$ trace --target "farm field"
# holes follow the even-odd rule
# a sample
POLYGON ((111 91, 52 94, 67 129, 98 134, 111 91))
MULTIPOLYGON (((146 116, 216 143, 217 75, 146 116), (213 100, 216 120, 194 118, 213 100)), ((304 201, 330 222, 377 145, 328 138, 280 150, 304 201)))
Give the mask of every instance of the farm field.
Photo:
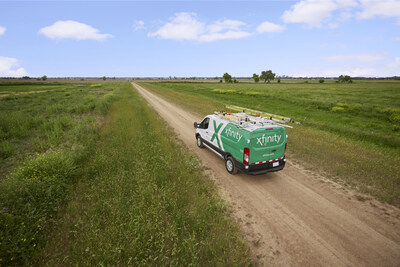
MULTIPOLYGON (((400 151, 400 81, 357 81, 351 84, 343 84, 329 83, 324 84, 308 83, 275 83, 267 84, 241 83, 237 84, 205 83, 185 83, 163 82, 141 83, 145 88, 155 92, 189 110, 204 115, 216 110, 224 110, 224 104, 231 104, 292 117, 303 124, 288 130, 289 138, 288 152, 290 160, 301 163, 310 169, 320 171, 332 179, 351 186, 359 191, 376 197, 383 201, 400 207, 400 151)), ((368 196, 360 194, 359 200, 366 200, 368 196)))
POLYGON ((180 145, 175 136, 144 102, 127 82, 103 83, 71 83, 9 84, 0 86, 1 93, 9 95, 0 98, 0 118, 2 147, 0 189, 0 265, 142 265, 146 264, 163 265, 251 265, 248 249, 242 240, 236 223, 231 219, 225 203, 219 196, 212 183, 206 178, 195 156, 180 145))

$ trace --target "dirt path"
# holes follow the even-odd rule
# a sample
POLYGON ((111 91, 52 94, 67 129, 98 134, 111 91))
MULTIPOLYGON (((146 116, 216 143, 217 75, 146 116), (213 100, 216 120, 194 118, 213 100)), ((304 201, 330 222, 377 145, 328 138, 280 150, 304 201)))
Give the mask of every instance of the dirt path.
POLYGON ((400 209, 371 200, 362 202, 356 199, 353 192, 322 177, 305 170, 289 161, 283 171, 253 177, 240 173, 234 176, 227 173, 223 161, 209 150, 197 148, 194 135, 193 121, 200 122, 200 118, 164 100, 133 82, 134 87, 175 131, 187 146, 197 154, 226 199, 231 203, 233 213, 240 223, 252 250, 253 255, 258 258, 261 265, 310 266, 400 266, 400 209))

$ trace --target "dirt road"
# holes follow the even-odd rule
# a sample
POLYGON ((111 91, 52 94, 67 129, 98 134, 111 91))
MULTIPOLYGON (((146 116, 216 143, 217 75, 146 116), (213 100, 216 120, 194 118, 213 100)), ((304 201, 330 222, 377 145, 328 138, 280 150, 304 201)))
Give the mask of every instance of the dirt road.
POLYGON ((352 191, 291 163, 289 159, 284 171, 257 176, 251 176, 240 173, 236 175, 227 174, 223 160, 206 149, 201 149, 196 146, 193 124, 194 121, 200 122, 200 118, 188 112, 133 83, 134 87, 176 132, 186 145, 196 153, 202 162, 208 169, 208 173, 215 181, 224 196, 231 205, 233 215, 237 218, 250 245, 254 257, 258 258, 260 265, 311 266, 400 266, 400 210, 373 200, 359 201, 352 191))

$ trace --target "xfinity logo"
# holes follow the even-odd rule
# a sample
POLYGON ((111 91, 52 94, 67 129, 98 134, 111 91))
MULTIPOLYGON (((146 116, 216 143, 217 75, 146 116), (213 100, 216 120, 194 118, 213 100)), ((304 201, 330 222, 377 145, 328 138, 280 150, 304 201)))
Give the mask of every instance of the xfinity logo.
POLYGON ((244 135, 242 135, 237 131, 235 131, 230 128, 225 130, 225 134, 228 136, 230 136, 238 140, 237 141, 237 142, 241 142, 240 141, 243 136, 244 135))
POLYGON ((278 136, 277 134, 270 136, 265 136, 265 134, 264 133, 261 137, 257 138, 257 144, 260 144, 261 146, 265 146, 268 144, 266 143, 274 142, 279 143, 280 139, 281 139, 281 135, 278 136))

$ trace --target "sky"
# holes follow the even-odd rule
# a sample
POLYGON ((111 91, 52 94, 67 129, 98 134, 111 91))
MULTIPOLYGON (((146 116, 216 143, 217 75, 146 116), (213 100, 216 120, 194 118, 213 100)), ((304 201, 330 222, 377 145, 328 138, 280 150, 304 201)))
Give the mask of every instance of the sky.
POLYGON ((0 77, 19 77, 23 76, 38 77, 45 75, 49 77, 194 77, 221 77, 225 71, 235 77, 249 77, 264 70, 271 70, 278 75, 285 75, 297 77, 336 77, 340 75, 375 77, 400 76, 400 0, 313 0, 291 1, 0 1, 0 77))

